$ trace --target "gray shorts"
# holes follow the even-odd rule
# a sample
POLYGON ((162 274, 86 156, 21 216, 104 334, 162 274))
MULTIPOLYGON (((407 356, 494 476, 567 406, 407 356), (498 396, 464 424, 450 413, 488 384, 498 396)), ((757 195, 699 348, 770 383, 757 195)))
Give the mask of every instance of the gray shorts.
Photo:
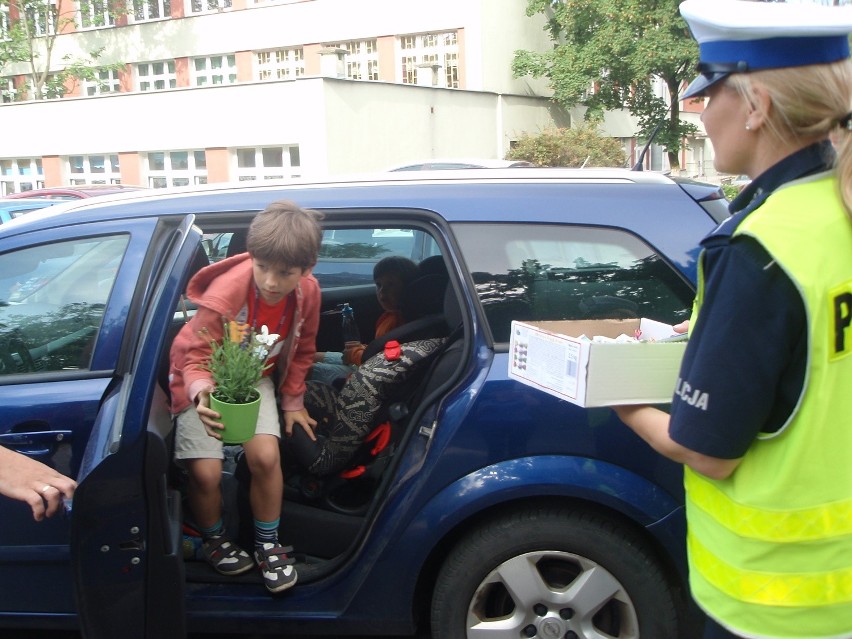
MULTIPOLYGON (((198 415, 193 405, 178 414, 176 420, 175 447, 175 459, 215 458, 224 459, 223 444, 220 440, 208 435, 205 428, 198 415)), ((281 425, 279 419, 279 409, 276 402, 274 385, 269 377, 264 377, 258 386, 261 398, 256 434, 270 434, 280 438, 281 434, 281 425)))

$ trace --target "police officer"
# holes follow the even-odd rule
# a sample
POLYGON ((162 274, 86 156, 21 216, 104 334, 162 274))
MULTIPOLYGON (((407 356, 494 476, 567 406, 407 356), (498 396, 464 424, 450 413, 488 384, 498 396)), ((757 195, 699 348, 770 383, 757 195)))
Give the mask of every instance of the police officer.
POLYGON ((725 173, 749 175, 753 180, 730 205, 732 216, 702 241, 698 288, 688 343, 670 414, 648 406, 616 407, 619 417, 661 454, 684 464, 691 590, 696 601, 709 617, 705 638, 852 638, 852 66, 847 35, 852 31, 852 8, 726 0, 686 0, 679 7, 700 46, 700 74, 681 98, 708 98, 701 120, 714 146, 716 168, 725 173))

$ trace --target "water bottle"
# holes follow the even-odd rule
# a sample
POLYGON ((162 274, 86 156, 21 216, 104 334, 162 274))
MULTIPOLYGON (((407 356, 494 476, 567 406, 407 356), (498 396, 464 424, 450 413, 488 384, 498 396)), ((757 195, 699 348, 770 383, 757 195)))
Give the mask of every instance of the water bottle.
POLYGON ((360 334, 354 315, 354 311, 348 303, 344 303, 341 310, 342 320, 342 333, 344 342, 344 346, 361 343, 360 334))

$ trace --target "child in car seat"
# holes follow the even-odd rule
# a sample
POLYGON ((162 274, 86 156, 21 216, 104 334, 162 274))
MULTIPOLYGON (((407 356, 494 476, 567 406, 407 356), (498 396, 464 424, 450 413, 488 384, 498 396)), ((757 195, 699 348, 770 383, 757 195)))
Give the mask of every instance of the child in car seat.
POLYGON ((304 406, 305 378, 314 358, 321 296, 318 281, 310 274, 317 258, 323 232, 318 223, 320 214, 286 201, 273 202, 253 219, 247 235, 247 252, 230 257, 200 270, 189 282, 187 296, 199 306, 196 313, 175 338, 170 351, 170 375, 171 410, 176 416, 175 457, 188 471, 188 504, 203 538, 202 556, 219 574, 238 575, 251 569, 256 561, 261 568, 265 586, 271 592, 281 592, 298 581, 291 548, 283 546, 277 541, 283 494, 279 441, 281 429, 275 391, 279 393, 286 434, 303 429, 307 438, 316 439, 312 429, 317 425, 304 406), (222 340, 225 322, 234 322, 259 332, 264 328, 280 336, 269 348, 269 366, 258 387, 262 399, 255 435, 242 445, 251 475, 250 499, 255 533, 254 560, 228 536, 223 519, 221 479, 224 459, 220 415, 210 408, 210 395, 215 389, 207 364, 211 354, 211 342, 222 340), (273 384, 273 372, 277 374, 278 388, 273 384))
MULTIPOLYGON (((376 321, 374 337, 378 338, 404 323, 405 319, 401 311, 401 300, 404 289, 418 274, 417 265, 410 259, 400 256, 387 256, 375 264, 373 271, 373 277, 376 287, 376 294, 383 312, 376 321)), ((361 365, 363 353, 367 344, 357 344, 348 347, 341 353, 330 352, 316 353, 314 366, 310 376, 312 380, 332 384, 335 379, 348 376, 354 368, 361 365)))

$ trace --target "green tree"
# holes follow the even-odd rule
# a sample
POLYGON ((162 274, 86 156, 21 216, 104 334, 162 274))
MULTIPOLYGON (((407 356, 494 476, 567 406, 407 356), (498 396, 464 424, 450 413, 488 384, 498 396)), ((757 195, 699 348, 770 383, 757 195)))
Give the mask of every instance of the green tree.
POLYGON ((544 14, 547 18, 546 30, 555 47, 545 53, 517 51, 513 63, 513 73, 517 76, 548 77, 556 101, 568 109, 578 105, 589 107, 586 117, 598 117, 604 110, 625 108, 639 120, 638 137, 647 139, 656 127, 662 123, 654 141, 666 148, 673 170, 679 167, 678 153, 685 137, 696 133, 696 127, 681 120, 677 96, 683 82, 692 80, 699 52, 687 25, 678 12, 679 0, 528 0, 527 15, 544 14), (664 82, 672 99, 670 105, 654 91, 656 79, 664 82))
POLYGON ((507 155, 508 159, 529 161, 538 166, 565 167, 604 167, 623 166, 626 161, 626 155, 618 139, 603 136, 598 132, 596 122, 582 127, 554 129, 545 131, 537 135, 524 135, 507 155))
MULTIPOLYGON (((53 68, 54 49, 57 37, 75 23, 76 11, 60 13, 50 0, 0 0, 0 15, 5 20, 0 26, 0 73, 7 73, 7 67, 17 63, 24 63, 27 67, 28 89, 19 89, 12 98, 38 100, 62 97, 73 84, 83 80, 100 83, 102 72, 123 69, 122 63, 98 64, 103 48, 93 50, 82 56, 63 55, 60 68, 53 68), (5 23, 6 16, 11 18, 5 23), (17 14, 17 19, 10 17, 17 14)), ((102 24, 107 13, 107 5, 99 0, 85 0, 79 4, 88 26, 102 24)), ((110 11, 114 15, 116 10, 110 5, 110 11)), ((115 7, 120 11, 124 5, 120 4, 115 7)))

